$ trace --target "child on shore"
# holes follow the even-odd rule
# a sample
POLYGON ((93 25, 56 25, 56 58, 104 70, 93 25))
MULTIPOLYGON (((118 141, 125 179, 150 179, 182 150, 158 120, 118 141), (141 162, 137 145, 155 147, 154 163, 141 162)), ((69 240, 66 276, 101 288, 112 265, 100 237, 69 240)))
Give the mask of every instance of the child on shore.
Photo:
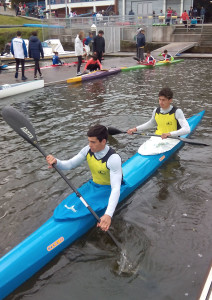
POLYGON ((88 61, 85 66, 84 71, 85 72, 87 70, 91 71, 89 72, 95 71, 99 69, 100 71, 102 68, 102 66, 99 60, 98 60, 96 55, 92 55, 94 56, 90 59, 88 61))
POLYGON ((58 52, 54 52, 54 57, 53 55, 52 61, 53 65, 61 65, 62 63, 60 59, 59 58, 58 52))

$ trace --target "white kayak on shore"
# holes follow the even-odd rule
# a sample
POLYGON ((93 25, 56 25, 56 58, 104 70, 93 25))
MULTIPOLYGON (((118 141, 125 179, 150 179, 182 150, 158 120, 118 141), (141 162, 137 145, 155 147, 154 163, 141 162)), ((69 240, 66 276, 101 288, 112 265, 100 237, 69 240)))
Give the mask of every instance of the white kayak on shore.
POLYGON ((34 80, 32 81, 27 81, 19 83, 11 84, 5 84, 0 86, 0 99, 7 97, 12 96, 23 93, 38 89, 44 87, 44 80, 34 80))

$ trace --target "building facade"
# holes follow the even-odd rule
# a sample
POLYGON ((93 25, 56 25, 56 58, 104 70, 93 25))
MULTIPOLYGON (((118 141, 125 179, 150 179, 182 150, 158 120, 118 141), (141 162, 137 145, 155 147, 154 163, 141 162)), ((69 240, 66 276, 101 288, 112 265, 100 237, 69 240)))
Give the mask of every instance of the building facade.
POLYGON ((98 12, 103 10, 112 13, 116 15, 128 15, 131 9, 135 15, 142 16, 152 15, 153 11, 159 16, 161 9, 165 15, 166 10, 170 7, 180 16, 184 10, 188 11, 191 6, 193 6, 193 0, 146 0, 142 1, 136 0, 96 0, 50 0, 46 0, 46 8, 55 11, 55 10, 63 12, 63 16, 68 15, 70 11, 74 11, 78 14, 92 14, 92 12, 98 12))

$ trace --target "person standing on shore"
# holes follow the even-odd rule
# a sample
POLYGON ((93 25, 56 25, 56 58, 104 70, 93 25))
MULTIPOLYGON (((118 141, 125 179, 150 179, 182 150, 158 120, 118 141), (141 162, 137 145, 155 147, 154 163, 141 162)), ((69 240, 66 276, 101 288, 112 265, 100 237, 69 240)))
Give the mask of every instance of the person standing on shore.
POLYGON ((98 34, 95 38, 94 36, 93 45, 93 51, 94 55, 96 55, 98 60, 99 60, 100 64, 102 59, 102 58, 105 52, 105 41, 104 36, 103 38, 104 32, 101 30, 99 30, 98 34))
POLYGON ((16 69, 15 78, 18 78, 18 73, 20 62, 22 66, 22 80, 26 80, 27 79, 24 74, 25 70, 24 65, 25 67, 25 57, 27 57, 27 50, 26 45, 24 41, 21 37, 21 32, 19 31, 17 31, 17 37, 13 39, 12 38, 11 47, 11 52, 15 58, 16 62, 16 69))
POLYGON ((90 52, 90 44, 92 43, 93 39, 93 33, 91 32, 89 32, 89 34, 83 41, 84 46, 86 54, 85 61, 86 59, 86 63, 87 62, 90 52))
POLYGON ((41 42, 37 37, 37 32, 33 30, 32 35, 29 40, 29 47, 28 52, 29 50, 29 57, 34 59, 35 65, 34 74, 34 78, 36 81, 37 77, 37 71, 39 72, 40 78, 42 78, 42 74, 41 73, 39 64, 40 58, 41 55, 43 59, 44 57, 44 53, 43 48, 41 42))
POLYGON ((182 18, 182 21, 185 26, 186 28, 187 26, 187 22, 189 19, 189 17, 185 9, 180 18, 181 20, 182 18))
POLYGON ((201 7, 200 14, 200 19, 201 17, 203 24, 204 22, 205 15, 205 11, 204 7, 201 7))
POLYGON ((80 76, 81 74, 80 69, 82 62, 83 50, 83 46, 84 32, 80 31, 75 40, 75 54, 78 58, 77 72, 77 76, 80 76))
POLYGON ((138 58, 140 63, 144 61, 144 54, 145 38, 145 33, 144 35, 145 31, 141 28, 140 27, 139 32, 137 35, 137 44, 138 54, 138 58))

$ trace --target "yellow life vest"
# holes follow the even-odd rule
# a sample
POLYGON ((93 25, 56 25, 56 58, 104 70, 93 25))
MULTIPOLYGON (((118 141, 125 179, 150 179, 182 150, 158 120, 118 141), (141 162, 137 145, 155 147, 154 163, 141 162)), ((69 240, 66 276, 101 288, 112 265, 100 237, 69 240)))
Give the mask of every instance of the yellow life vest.
POLYGON ((161 135, 164 133, 168 133, 174 131, 175 131, 181 128, 178 122, 175 117, 175 113, 177 109, 176 107, 173 107, 171 111, 169 113, 165 114, 160 113, 160 108, 157 108, 156 112, 155 113, 155 119, 157 124, 157 128, 154 134, 161 135))
POLYGON ((90 149, 87 155, 87 160, 89 167, 91 171, 92 177, 94 182, 101 185, 110 185, 110 171, 107 166, 107 162, 110 156, 116 152, 111 148, 109 148, 109 150, 105 156, 102 159, 98 160, 95 156, 94 154, 90 149))

